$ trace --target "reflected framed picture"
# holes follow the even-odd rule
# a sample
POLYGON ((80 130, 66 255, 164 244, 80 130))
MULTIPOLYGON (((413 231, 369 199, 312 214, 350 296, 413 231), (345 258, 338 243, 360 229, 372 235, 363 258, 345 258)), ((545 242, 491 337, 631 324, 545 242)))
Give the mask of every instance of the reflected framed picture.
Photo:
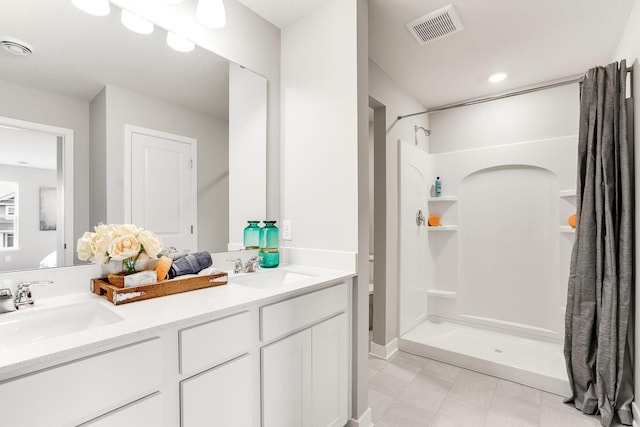
POLYGON ((56 230, 56 187, 40 187, 40 208, 39 212, 40 216, 40 231, 47 231, 56 230))

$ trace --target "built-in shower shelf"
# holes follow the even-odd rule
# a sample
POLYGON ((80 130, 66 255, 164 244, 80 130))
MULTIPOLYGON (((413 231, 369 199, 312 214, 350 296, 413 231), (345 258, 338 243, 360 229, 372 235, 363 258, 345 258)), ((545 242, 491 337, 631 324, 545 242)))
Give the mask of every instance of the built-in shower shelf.
POLYGON ((559 196, 562 198, 567 198, 576 197, 576 190, 562 190, 564 191, 560 191, 559 196))
POLYGON ((560 226, 560 232, 563 233, 575 233, 575 228, 568 226, 560 226))
POLYGON ((437 232, 453 232, 458 231, 458 226, 456 225, 442 225, 440 226, 429 226, 426 228, 430 231, 437 232))
POLYGON ((456 298, 457 296, 457 292, 452 291, 440 290, 427 290, 427 295, 432 297, 443 298, 456 298))
POLYGON ((440 197, 430 197, 428 198, 428 202, 445 202, 454 203, 458 201, 458 200, 457 196, 442 196, 440 197))

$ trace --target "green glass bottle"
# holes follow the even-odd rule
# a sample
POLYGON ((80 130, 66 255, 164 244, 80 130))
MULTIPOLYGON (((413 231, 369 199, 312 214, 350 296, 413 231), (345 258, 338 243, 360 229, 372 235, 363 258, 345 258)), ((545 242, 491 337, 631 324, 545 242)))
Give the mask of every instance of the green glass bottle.
POLYGON ((243 242, 245 249, 249 250, 254 249, 259 249, 260 235, 260 231, 261 229, 258 225, 259 221, 254 221, 250 220, 252 221, 248 221, 248 226, 244 230, 243 242))
POLYGON ((279 230, 275 225, 276 221, 264 221, 265 226, 260 229, 260 249, 259 254, 261 258, 260 266, 264 268, 273 268, 279 266, 279 230))

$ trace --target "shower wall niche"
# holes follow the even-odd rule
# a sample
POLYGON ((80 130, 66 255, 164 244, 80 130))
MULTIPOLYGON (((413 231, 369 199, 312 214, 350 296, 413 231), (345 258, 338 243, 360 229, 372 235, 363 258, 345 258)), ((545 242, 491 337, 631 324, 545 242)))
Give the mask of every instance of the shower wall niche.
POLYGON ((573 235, 567 225, 567 217, 575 211, 575 176, 576 136, 429 155, 430 175, 440 177, 443 183, 443 198, 428 198, 428 215, 439 215, 443 226, 428 228, 429 264, 431 268, 426 280, 427 316, 432 320, 450 321, 555 341, 562 340, 568 264, 573 235))

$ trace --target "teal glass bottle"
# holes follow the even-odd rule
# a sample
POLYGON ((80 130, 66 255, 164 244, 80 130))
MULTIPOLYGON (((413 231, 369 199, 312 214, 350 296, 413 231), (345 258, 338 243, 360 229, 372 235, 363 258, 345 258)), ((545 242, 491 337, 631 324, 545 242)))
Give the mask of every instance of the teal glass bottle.
POLYGON ((248 226, 244 230, 243 242, 245 249, 249 250, 252 249, 259 249, 260 236, 260 232, 261 228, 257 224, 261 221, 254 221, 250 220, 252 221, 248 221, 248 226))
POLYGON ((264 221, 265 226, 260 229, 260 249, 259 254, 261 258, 260 266, 264 268, 273 268, 279 266, 279 230, 275 225, 276 221, 264 221))

